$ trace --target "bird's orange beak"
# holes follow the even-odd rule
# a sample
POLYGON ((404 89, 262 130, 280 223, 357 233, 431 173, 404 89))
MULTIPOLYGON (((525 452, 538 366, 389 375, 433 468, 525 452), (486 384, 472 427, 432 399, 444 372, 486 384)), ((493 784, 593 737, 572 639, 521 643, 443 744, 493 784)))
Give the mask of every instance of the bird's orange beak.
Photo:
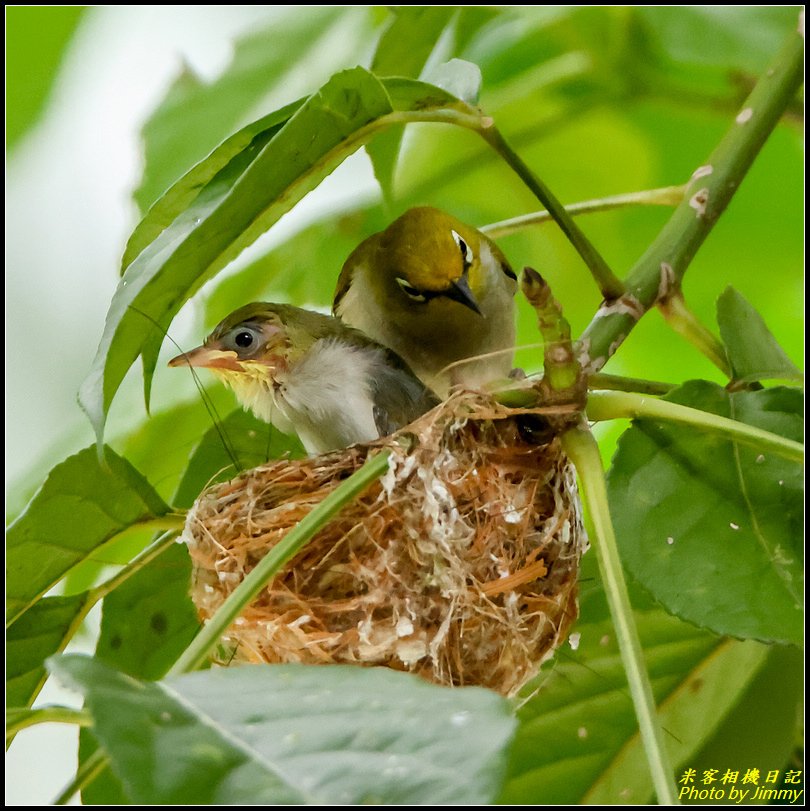
POLYGON ((223 369, 233 371, 243 371, 236 352, 221 350, 204 346, 200 346, 186 353, 182 353, 169 361, 168 366, 173 367, 185 365, 192 367, 215 369, 223 369))

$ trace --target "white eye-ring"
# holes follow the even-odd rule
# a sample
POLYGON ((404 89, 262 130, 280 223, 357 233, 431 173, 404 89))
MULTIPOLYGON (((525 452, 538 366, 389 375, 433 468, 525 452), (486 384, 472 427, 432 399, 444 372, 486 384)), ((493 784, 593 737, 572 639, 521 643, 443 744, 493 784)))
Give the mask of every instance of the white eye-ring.
POLYGON ((473 259, 473 252, 471 248, 461 236, 455 231, 451 229, 451 235, 461 251, 463 261, 465 269, 471 266, 473 259))
POLYGON ((396 281, 407 296, 413 300, 419 302, 426 302, 426 296, 404 279, 397 276, 396 281))

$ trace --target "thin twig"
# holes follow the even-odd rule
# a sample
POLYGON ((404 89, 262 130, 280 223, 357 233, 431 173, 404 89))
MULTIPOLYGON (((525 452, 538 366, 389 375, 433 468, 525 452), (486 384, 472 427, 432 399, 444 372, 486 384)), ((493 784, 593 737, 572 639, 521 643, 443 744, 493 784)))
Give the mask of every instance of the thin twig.
POLYGON ((588 378, 588 389, 597 389, 633 392, 652 395, 664 395, 676 388, 676 384, 602 373, 595 373, 588 378))
POLYGON ((624 293, 624 284, 613 272, 605 260, 587 238, 552 192, 511 147, 497 128, 493 125, 479 128, 479 133, 519 176, 545 207, 582 258, 597 283, 604 298, 610 302, 618 298, 624 293))
MULTIPOLYGON (((682 202, 686 186, 672 186, 604 197, 570 204, 563 207, 572 216, 576 216, 633 206, 675 206, 682 202)), ((512 234, 533 226, 546 224, 554 221, 549 210, 542 210, 482 226, 480 230, 491 238, 495 239, 512 234)))
POLYGON ((159 536, 126 565, 107 580, 90 590, 89 595, 89 601, 91 606, 117 588, 126 580, 164 552, 174 543, 182 528, 185 520, 185 516, 173 516, 177 523, 170 529, 159 536))
POLYGON ((8 741, 22 730, 44 723, 62 723, 75 725, 81 727, 88 727, 92 725, 92 718, 86 710, 54 705, 49 705, 35 709, 7 708, 6 740, 8 741))
POLYGON ((65 805, 80 791, 94 780, 109 764, 109 759, 105 751, 99 747, 80 765, 75 776, 60 794, 52 803, 52 805, 65 805))

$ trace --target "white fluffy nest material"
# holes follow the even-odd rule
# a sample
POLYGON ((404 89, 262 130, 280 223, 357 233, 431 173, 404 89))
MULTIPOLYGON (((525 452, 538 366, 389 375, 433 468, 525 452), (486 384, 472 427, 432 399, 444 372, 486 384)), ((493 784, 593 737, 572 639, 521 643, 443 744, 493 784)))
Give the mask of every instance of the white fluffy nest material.
POLYGON ((522 417, 479 394, 463 393, 442 404, 406 429, 412 441, 402 443, 404 432, 373 444, 299 461, 274 461, 203 491, 189 514, 184 535, 194 562, 193 597, 202 619, 208 619, 256 563, 323 498, 382 445, 393 450, 388 472, 341 512, 272 580, 228 630, 218 661, 333 663, 385 666, 414 673, 442 685, 484 685, 513 696, 563 640, 577 613, 577 576, 581 554, 587 546, 573 469, 553 435, 537 442, 522 417))

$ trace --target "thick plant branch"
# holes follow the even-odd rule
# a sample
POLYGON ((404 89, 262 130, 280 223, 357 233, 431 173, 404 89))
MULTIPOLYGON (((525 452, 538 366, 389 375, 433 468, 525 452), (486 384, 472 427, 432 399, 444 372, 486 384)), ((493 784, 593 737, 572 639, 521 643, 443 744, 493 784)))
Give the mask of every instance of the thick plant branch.
POLYGON ((580 359, 586 372, 592 373, 600 370, 647 310, 679 288, 687 267, 725 209, 762 146, 793 99, 803 80, 804 35, 794 30, 771 66, 760 79, 744 103, 733 124, 705 163, 693 172, 686 196, 657 237, 631 271, 626 282, 627 294, 619 303, 606 300, 580 339, 580 359))
MULTIPOLYGON (((682 201, 687 186, 672 186, 604 197, 575 203, 563 206, 570 216, 576 216, 632 206, 676 206, 682 201)), ((482 226, 479 230, 494 239, 513 234, 532 226, 553 222, 552 214, 546 209, 482 226)))
POLYGON ((360 468, 327 496, 274 546, 227 598, 172 667, 168 675, 178 675, 195 669, 203 663, 222 635, 241 612, 256 596, 270 579, 345 505, 351 501, 387 471, 390 452, 382 451, 367 460, 360 468))

